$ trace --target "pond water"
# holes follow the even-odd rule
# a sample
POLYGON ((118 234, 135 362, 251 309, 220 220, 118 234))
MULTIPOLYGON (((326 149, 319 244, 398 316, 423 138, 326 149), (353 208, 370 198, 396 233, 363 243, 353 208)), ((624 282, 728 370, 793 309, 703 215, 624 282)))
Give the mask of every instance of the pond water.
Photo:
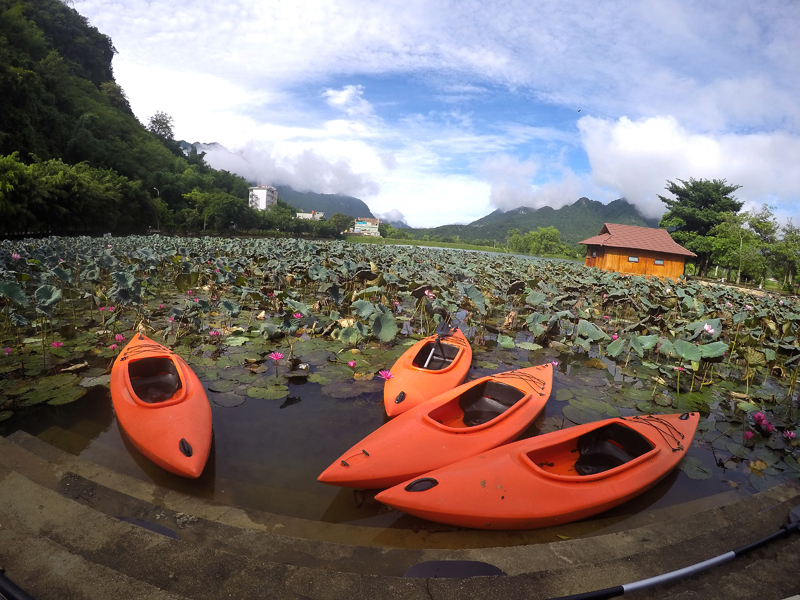
MULTIPOLYGON (((677 469, 652 489, 631 502, 581 524, 532 532, 477 532, 437 525, 388 509, 373 500, 374 492, 334 487, 317 482, 316 477, 343 452, 385 422, 381 385, 354 398, 338 399, 323 394, 320 384, 290 379, 288 398, 265 400, 207 390, 213 409, 214 442, 206 471, 194 482, 165 472, 138 453, 119 430, 107 388, 97 386, 77 402, 22 411, 0 425, 0 436, 21 429, 65 451, 120 472, 164 487, 222 503, 321 522, 375 528, 377 539, 383 530, 407 530, 408 536, 393 537, 393 545, 423 544, 415 532, 444 533, 425 537, 424 545, 452 547, 500 546, 555 540, 553 530, 569 531, 570 535, 593 534, 645 512, 737 490, 748 492, 747 470, 719 467, 711 450, 692 444, 688 454, 712 472, 710 478, 698 480, 677 469)), ((558 399, 574 394, 587 398, 614 396, 615 385, 633 382, 619 373, 614 364, 572 354, 569 364, 562 362, 557 368, 551 397, 543 414, 520 437, 571 425, 562 412, 570 403, 558 399)), ((553 359, 544 353, 510 352, 497 348, 474 361, 468 379, 553 359)), ((637 409, 621 407, 621 415, 637 415, 637 409)), ((258 376, 272 377, 272 370, 258 376)))

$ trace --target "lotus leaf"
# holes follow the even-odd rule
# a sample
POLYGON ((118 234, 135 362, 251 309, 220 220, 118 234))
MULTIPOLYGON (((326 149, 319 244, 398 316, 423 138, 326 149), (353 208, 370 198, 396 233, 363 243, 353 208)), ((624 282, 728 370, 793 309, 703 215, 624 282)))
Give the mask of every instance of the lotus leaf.
POLYGON ((729 348, 728 344, 719 341, 708 344, 703 344, 698 346, 702 358, 715 358, 721 356, 727 352, 729 348))
POLYGON ((570 404, 563 408, 563 416, 574 423, 579 425, 598 421, 604 418, 599 412, 578 408, 570 404))
POLYGON ((396 319, 391 313, 387 312, 376 313, 375 317, 372 322, 372 330, 374 335, 382 342, 388 342, 392 340, 396 337, 398 330, 396 319))
POLYGON ((675 353, 683 360, 694 362, 699 362, 702 357, 700 350, 696 345, 679 339, 674 341, 673 345, 675 353))
POLYGON ((96 386, 103 386, 107 387, 110 386, 110 375, 103 375, 96 377, 87 377, 81 380, 79 385, 85 388, 96 386))
POLYGON ((498 334, 497 341, 498 345, 503 348, 508 349, 514 349, 515 345, 513 338, 502 334, 498 334))
POLYGON ((247 401, 247 396, 230 392, 226 392, 224 393, 210 393, 209 396, 210 401, 215 405, 224 408, 231 408, 239 406, 247 401))
POLYGON ((247 397, 269 400, 281 399, 289 395, 289 390, 287 386, 279 383, 274 383, 264 387, 258 387, 254 386, 247 389, 247 397))
POLYGON ((559 401, 565 401, 570 400, 573 396, 573 392, 569 389, 565 388, 561 388, 556 391, 555 395, 555 399, 559 401))
POLYGON ((47 401, 49 405, 61 405, 70 403, 80 398, 87 393, 87 389, 79 386, 66 386, 53 391, 51 399, 47 401))
POLYGON ((695 457, 689 456, 685 456, 680 464, 680 468, 690 479, 697 480, 702 480, 710 478, 712 475, 712 471, 703 465, 701 460, 695 457))
POLYGON ((516 342, 516 346, 521 349, 530 351, 534 351, 542 349, 542 346, 538 344, 529 342, 523 342, 516 342))
POLYGON ((27 295, 18 283, 13 281, 11 282, 0 282, 0 296, 7 298, 14 303, 23 307, 29 306, 30 301, 27 295))

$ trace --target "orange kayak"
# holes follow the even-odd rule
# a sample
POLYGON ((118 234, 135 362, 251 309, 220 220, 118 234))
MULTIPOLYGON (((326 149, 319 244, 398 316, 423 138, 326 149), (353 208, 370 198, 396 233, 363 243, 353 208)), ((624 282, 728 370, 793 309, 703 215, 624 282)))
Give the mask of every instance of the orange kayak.
POLYGON ((413 481, 407 481, 377 494, 376 499, 391 507, 428 520, 459 526, 483 529, 530 529, 561 524, 585 518, 617 506, 650 488, 671 471, 684 457, 698 425, 699 413, 685 413, 681 415, 653 415, 611 419, 582 425, 519 441, 432 471, 413 481))
POLYGON ((347 451, 318 477, 320 482, 349 487, 364 488, 379 488, 391 486, 426 472, 491 449, 516 438, 542 411, 551 392, 553 371, 549 364, 492 375, 466 383, 412 409, 388 422, 347 451))
POLYGON ((412 345, 396 362, 391 369, 393 377, 386 382, 384 390, 384 403, 387 415, 394 417, 462 383, 466 377, 472 361, 472 350, 470 344, 458 328, 451 330, 445 326, 443 332, 425 338, 412 345))
POLYGON ((140 334, 136 334, 116 359, 111 372, 111 396, 119 424, 139 451, 159 466, 178 475, 191 478, 199 477, 205 466, 209 454, 212 435, 212 414, 207 396, 198 378, 182 358, 168 349, 140 334))

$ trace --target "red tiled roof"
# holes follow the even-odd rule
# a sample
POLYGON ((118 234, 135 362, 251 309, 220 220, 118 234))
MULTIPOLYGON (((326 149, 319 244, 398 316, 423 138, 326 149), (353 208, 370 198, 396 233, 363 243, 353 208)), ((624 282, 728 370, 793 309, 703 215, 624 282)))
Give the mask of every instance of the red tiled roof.
POLYGON ((645 250, 679 255, 695 257, 695 254, 676 243, 665 229, 641 227, 636 226, 605 223, 599 234, 580 242, 580 244, 645 250))

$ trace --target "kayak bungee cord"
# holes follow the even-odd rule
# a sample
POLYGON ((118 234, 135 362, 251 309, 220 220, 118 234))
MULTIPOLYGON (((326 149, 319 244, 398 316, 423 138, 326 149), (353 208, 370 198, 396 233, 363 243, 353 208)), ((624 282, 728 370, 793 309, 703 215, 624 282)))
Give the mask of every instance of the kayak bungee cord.
MULTIPOLYGON (((680 431, 667 421, 654 415, 648 415, 644 417, 636 416, 627 418, 622 420, 633 420, 650 426, 657 430, 673 452, 680 451, 684 449, 678 437, 682 440, 684 436, 680 431), (673 448, 668 438, 671 438, 678 446, 673 448)), ((684 420, 688 419, 690 413, 683 413, 680 418, 684 420)))
POLYGON ((752 543, 693 565, 650 578, 606 589, 555 598, 550 600, 604 600, 621 596, 628 592, 642 590, 698 573, 711 567, 723 564, 752 551, 776 539, 788 537, 791 533, 800 531, 800 505, 789 512, 789 522, 781 526, 779 530, 752 543))
POLYGON ((532 390, 541 396, 545 395, 540 391, 545 389, 546 385, 545 381, 529 373, 518 371, 510 371, 496 374, 492 377, 499 379, 506 377, 511 377, 520 379, 529 386, 532 390))

